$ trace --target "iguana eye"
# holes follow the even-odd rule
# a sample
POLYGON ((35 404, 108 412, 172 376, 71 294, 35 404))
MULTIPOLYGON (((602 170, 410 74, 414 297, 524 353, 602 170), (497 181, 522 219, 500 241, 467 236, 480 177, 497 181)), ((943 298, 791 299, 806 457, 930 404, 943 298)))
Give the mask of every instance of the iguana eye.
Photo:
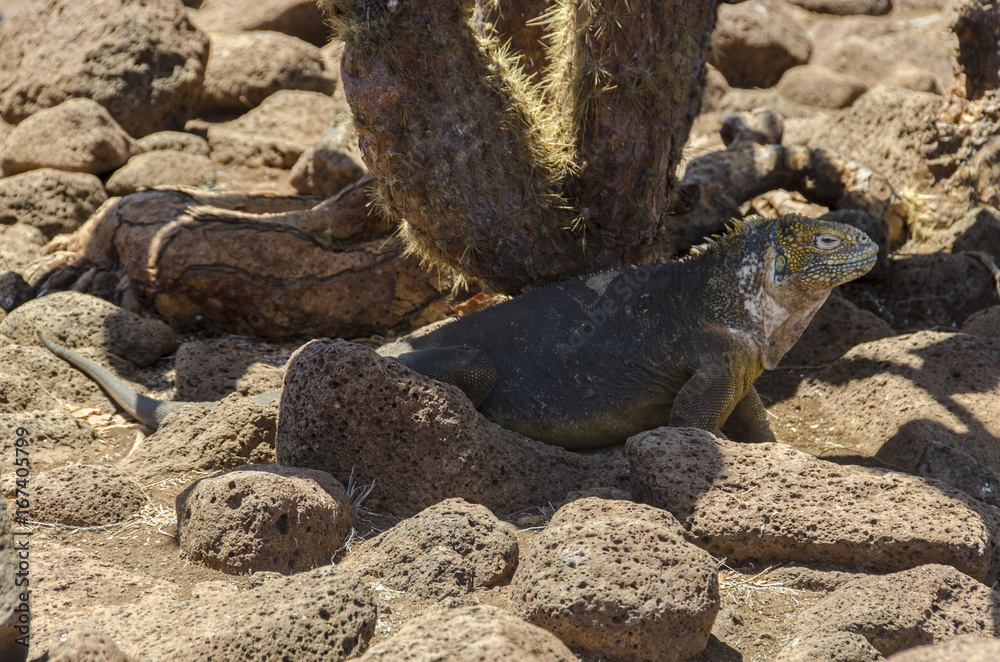
POLYGON ((815 238, 814 243, 817 248, 824 250, 831 250, 840 247, 844 241, 841 238, 833 234, 827 233, 822 233, 815 238))

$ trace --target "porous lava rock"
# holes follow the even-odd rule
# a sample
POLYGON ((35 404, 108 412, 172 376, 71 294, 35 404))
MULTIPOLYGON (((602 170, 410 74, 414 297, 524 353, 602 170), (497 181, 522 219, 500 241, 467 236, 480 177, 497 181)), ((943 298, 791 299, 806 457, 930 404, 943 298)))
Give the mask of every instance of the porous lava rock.
POLYGON ((144 188, 159 186, 209 187, 216 183, 216 170, 209 157, 169 150, 156 150, 134 156, 124 165, 113 173, 106 182, 107 191, 113 195, 124 196, 144 188))
POLYGON ((646 660, 679 661, 689 659, 705 650, 720 603, 716 563, 708 554, 685 540, 683 527, 668 512, 645 505, 588 497, 561 507, 524 555, 512 583, 514 613, 556 634, 565 643, 599 658, 625 662, 646 660))
POLYGON ((831 632, 821 631, 813 633, 804 633, 793 638, 784 645, 776 657, 774 662, 884 662, 885 658, 877 649, 872 646, 864 636, 853 632, 831 632))
POLYGON ((319 48, 297 38, 278 32, 262 30, 239 32, 218 32, 210 34, 211 46, 199 112, 238 110, 243 111, 256 107, 265 99, 280 90, 304 90, 331 95, 336 87, 337 77, 329 67, 319 48))
POLYGON ((284 368, 260 362, 259 357, 238 347, 229 342, 212 340, 197 340, 181 344, 174 356, 176 400, 202 402, 219 400, 234 392, 249 396, 255 395, 283 387, 284 368))
POLYGON ((145 136, 137 140, 137 145, 145 152, 162 150, 167 151, 174 151, 208 157, 210 153, 210 148, 206 139, 194 134, 180 131, 159 131, 145 136))
POLYGON ((74 232, 108 197, 102 182, 96 176, 86 173, 69 172, 48 168, 43 168, 0 179, 0 224, 25 223, 38 228, 49 238, 61 233, 74 232))
POLYGON ((35 227, 26 223, 15 223, 11 225, 0 224, 0 270, 21 270, 38 258, 47 241, 45 235, 35 227))
POLYGON ((307 149, 297 161, 290 174, 290 182, 300 193, 325 197, 332 196, 347 185, 359 179, 368 171, 361 158, 356 135, 349 122, 338 119, 331 124, 314 144, 307 149))
POLYGON ((991 337, 1000 338, 1000 306, 993 306, 975 313, 968 317, 961 328, 961 332, 966 334, 991 337))
POLYGON ((297 90, 279 90, 267 98, 256 108, 234 120, 209 126, 207 134, 213 160, 219 163, 254 167, 291 168, 306 149, 319 138, 341 109, 334 99, 321 93, 297 90))
POLYGON ((324 46, 330 41, 332 34, 325 18, 314 0, 261 0, 250 5, 240 0, 203 0, 194 16, 194 22, 207 32, 230 31, 251 31, 264 30, 280 32, 296 37, 317 46, 324 46))
POLYGON ((888 658, 888 662, 992 662, 1000 658, 1000 639, 993 637, 986 637, 971 635, 964 635, 942 643, 916 647, 894 654, 888 658))
POLYGON ((461 499, 448 499, 426 509, 359 546, 343 563, 344 567, 354 568, 365 576, 376 578, 383 587, 433 598, 464 595, 477 588, 486 588, 507 582, 513 573, 518 557, 518 544, 512 525, 502 522, 483 506, 471 504, 461 499))
POLYGON ((797 616, 795 624, 800 633, 810 635, 821 632, 846 632, 860 634, 885 657, 915 646, 943 642, 961 635, 1000 636, 1000 621, 996 618, 1000 607, 1000 594, 951 567, 938 565, 924 565, 909 570, 882 576, 863 577, 848 583, 797 616))
POLYGON ((272 580, 252 590, 188 600, 171 599, 112 606, 97 606, 81 612, 66 612, 46 630, 46 641, 53 643, 72 631, 91 630, 106 633, 125 654, 137 660, 159 659, 163 662, 186 662, 209 659, 220 662, 244 662, 248 660, 294 659, 298 662, 336 662, 358 657, 365 649, 375 630, 377 610, 369 590, 355 574, 331 566, 324 566, 314 570, 272 580))
POLYGON ((854 77, 814 65, 803 65, 786 70, 776 85, 778 93, 796 103, 823 108, 838 109, 848 107, 869 88, 864 82, 854 77))
POLYGON ((411 621, 389 640, 373 646, 358 662, 435 662, 441 660, 474 660, 478 662, 572 662, 578 658, 555 636, 543 629, 525 622, 494 606, 481 605, 432 611, 411 621))
POLYGON ((487 421, 459 389, 415 373, 394 359, 380 357, 372 349, 338 340, 316 340, 301 348, 288 363, 281 401, 276 448, 278 463, 326 470, 344 483, 353 472, 356 481, 376 484, 369 502, 400 515, 412 515, 447 498, 459 497, 503 514, 558 500, 574 489, 624 486, 628 470, 619 448, 585 456, 533 441, 487 421))
POLYGON ((19 306, 0 322, 0 333, 21 344, 42 347, 35 335, 36 329, 43 331, 49 338, 62 345, 73 349, 86 347, 101 348, 108 354, 123 358, 140 367, 146 366, 176 349, 176 338, 172 329, 162 322, 130 313, 98 297, 73 291, 63 291, 46 295, 19 306))
POLYGON ((181 549, 189 559, 231 574, 272 571, 290 574, 329 564, 354 524, 354 513, 343 486, 331 476, 321 471, 291 467, 242 465, 234 470, 198 480, 177 496, 178 534, 181 549))
POLYGON ((949 332, 922 331, 860 344, 821 373, 816 388, 824 411, 837 413, 830 417, 831 433, 840 444, 863 456, 875 456, 889 465, 914 473, 922 461, 930 442, 935 441, 958 449, 989 471, 1000 475, 1000 450, 995 442, 1000 434, 1000 414, 996 406, 1000 393, 1000 339, 949 332))
POLYGON ((9 131, 0 151, 0 169, 8 176, 32 170, 46 168, 100 175, 113 171, 139 152, 137 144, 122 128, 105 108, 90 99, 73 98, 54 107, 39 111, 9 131))
POLYGON ((787 69, 804 64, 809 60, 812 44, 807 32, 781 3, 771 0, 750 0, 739 4, 721 4, 718 9, 718 19, 712 35, 712 53, 710 61, 725 77, 731 86, 741 88, 772 87, 787 69))
POLYGON ((79 631, 69 633, 59 644, 48 652, 48 662, 131 662, 129 658, 117 647, 111 638, 101 633, 90 631, 79 631))
POLYGON ((0 114, 8 123, 17 124, 40 110, 61 104, 69 98, 89 98, 106 107, 128 134, 137 137, 164 129, 180 127, 192 115, 200 95, 209 46, 207 37, 192 25, 180 0, 152 0, 140 3, 127 0, 91 0, 84 4, 70 0, 49 0, 30 10, 18 12, 0 23, 0 114))
POLYGON ((236 393, 222 400, 211 409, 200 405, 185 407, 163 421, 156 431, 135 448, 117 465, 122 469, 130 472, 144 483, 153 483, 191 473, 226 471, 247 463, 258 464, 273 463, 276 407, 272 405, 262 405, 236 393))
POLYGON ((781 444, 742 444, 717 439, 707 432, 690 428, 661 428, 631 437, 626 446, 632 469, 633 493, 638 500, 669 510, 682 522, 690 539, 719 558, 728 558, 730 563, 787 561, 820 563, 829 567, 897 571, 929 563, 948 564, 980 580, 997 575, 997 521, 979 513, 966 495, 948 487, 905 474, 829 463, 781 444))
POLYGON ((101 526, 125 521, 141 511, 148 501, 140 485, 127 474, 117 469, 94 465, 68 465, 41 473, 30 480, 31 518, 38 521, 75 526, 101 526))

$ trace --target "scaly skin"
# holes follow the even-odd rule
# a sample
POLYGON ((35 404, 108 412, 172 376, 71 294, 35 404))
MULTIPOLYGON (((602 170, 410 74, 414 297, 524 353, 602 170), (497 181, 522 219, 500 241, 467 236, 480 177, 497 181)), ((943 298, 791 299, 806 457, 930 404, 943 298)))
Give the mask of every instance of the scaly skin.
MULTIPOLYGON (((791 215, 772 220, 754 219, 735 223, 732 231, 711 241, 707 249, 684 260, 598 273, 545 287, 455 321, 420 337, 398 341, 378 349, 381 355, 394 357, 420 373, 459 386, 491 421, 535 439, 574 450, 623 443, 630 435, 664 425, 703 428, 745 442, 775 441, 754 383, 764 369, 773 369, 800 336, 833 287, 863 275, 874 266, 878 248, 860 229, 791 215)), ((59 355, 76 364, 66 349, 59 355)))

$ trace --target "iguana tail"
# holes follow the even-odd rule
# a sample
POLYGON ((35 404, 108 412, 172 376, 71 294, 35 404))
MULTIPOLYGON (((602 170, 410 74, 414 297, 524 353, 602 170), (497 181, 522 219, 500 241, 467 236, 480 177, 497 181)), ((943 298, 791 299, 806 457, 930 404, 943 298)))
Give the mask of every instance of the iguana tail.
POLYGON ((188 405, 196 405, 211 408, 215 403, 161 401, 142 395, 131 388, 122 380, 94 361, 55 343, 36 328, 36 336, 41 343, 56 355, 85 374, 101 387, 104 392, 120 407, 131 416, 149 427, 157 428, 168 415, 188 405))

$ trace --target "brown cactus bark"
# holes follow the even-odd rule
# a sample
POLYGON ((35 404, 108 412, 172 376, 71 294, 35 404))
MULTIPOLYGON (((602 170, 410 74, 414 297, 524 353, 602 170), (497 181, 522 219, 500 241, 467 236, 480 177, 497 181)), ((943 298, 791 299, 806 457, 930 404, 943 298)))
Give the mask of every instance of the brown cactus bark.
MULTIPOLYGON (((658 258, 663 252, 662 226, 675 183, 672 173, 700 102, 700 87, 716 2, 676 3, 653 0, 560 0, 546 13, 549 64, 542 89, 532 84, 501 39, 514 34, 509 43, 528 53, 523 59, 534 72, 539 71, 537 49, 524 45, 529 35, 499 21, 493 30, 475 31, 472 0, 448 0, 414 4, 404 0, 333 0, 333 11, 343 41, 342 80, 356 119, 363 156, 376 179, 380 202, 390 217, 398 219, 411 250, 493 290, 510 293, 591 270, 617 267, 658 258)), ((492 10, 505 17, 537 13, 537 0, 527 0, 492 10)))

